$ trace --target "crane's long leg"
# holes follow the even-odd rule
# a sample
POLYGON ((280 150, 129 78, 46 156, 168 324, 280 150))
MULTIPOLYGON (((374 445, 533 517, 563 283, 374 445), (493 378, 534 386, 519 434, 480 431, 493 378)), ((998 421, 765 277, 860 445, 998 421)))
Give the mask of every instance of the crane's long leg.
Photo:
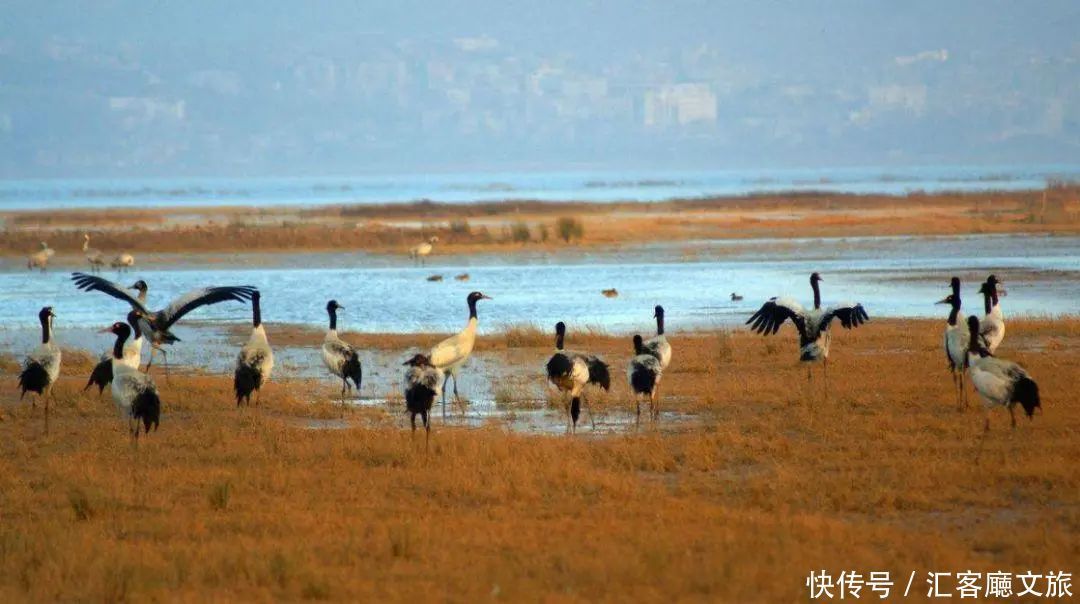
POLYGON ((169 381, 169 369, 166 350, 162 347, 161 351, 166 381, 169 381))
POLYGON ((44 429, 46 434, 50 433, 49 432, 49 421, 50 415, 49 413, 50 409, 49 400, 52 394, 51 391, 51 385, 49 385, 46 390, 44 401, 44 429))
POLYGON ((658 383, 654 385, 651 395, 650 406, 650 410, 654 421, 658 420, 660 415, 659 396, 660 385, 658 383))
POLYGON ((425 430, 425 453, 429 451, 430 441, 430 436, 431 432, 428 411, 421 411, 421 415, 425 430))
POLYGON ((442 391, 442 414, 444 421, 446 418, 446 409, 447 387, 450 378, 450 374, 451 373, 447 372, 444 377, 444 381, 442 391))

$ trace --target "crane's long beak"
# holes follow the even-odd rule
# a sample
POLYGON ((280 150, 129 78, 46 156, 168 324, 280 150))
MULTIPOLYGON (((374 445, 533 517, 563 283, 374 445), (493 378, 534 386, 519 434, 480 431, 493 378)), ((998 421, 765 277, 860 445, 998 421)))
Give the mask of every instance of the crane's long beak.
POLYGON ((493 300, 493 298, 489 296, 481 294, 481 299, 484 299, 493 300))
POLYGON ((111 326, 100 330, 95 333, 102 334, 107 333, 111 333, 112 328, 111 326))
POLYGON ((936 304, 947 304, 951 303, 951 300, 947 297, 934 303, 936 304))

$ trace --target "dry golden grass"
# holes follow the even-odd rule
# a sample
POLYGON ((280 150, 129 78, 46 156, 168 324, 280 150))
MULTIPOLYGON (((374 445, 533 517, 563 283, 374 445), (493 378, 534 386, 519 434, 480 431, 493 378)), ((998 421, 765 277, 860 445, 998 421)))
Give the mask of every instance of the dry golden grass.
POLYGON ((575 203, 509 202, 470 204, 438 204, 427 202, 410 204, 334 206, 310 209, 284 208, 234 208, 141 210, 133 221, 125 211, 58 211, 0 214, 6 225, 0 237, 0 255, 24 256, 46 240, 59 252, 53 263, 85 263, 80 250, 83 231, 91 233, 94 247, 111 253, 123 250, 139 254, 255 251, 260 252, 350 250, 403 254, 420 240, 436 234, 440 239, 436 254, 458 254, 531 250, 565 250, 567 245, 557 238, 556 222, 562 217, 576 217, 584 224, 584 237, 570 243, 576 247, 620 247, 627 241, 639 242, 720 239, 894 235, 946 235, 976 233, 1042 233, 1075 234, 1080 232, 1080 187, 1059 186, 1040 191, 1023 192, 916 194, 901 196, 802 193, 644 203, 575 203), (516 229, 528 228, 532 238, 524 243, 516 229))
MULTIPOLYGON (((493 427, 466 430, 435 425, 430 452, 409 436, 400 407, 343 412, 328 401, 336 390, 325 382, 275 382, 267 389, 263 407, 238 410, 231 404, 228 377, 177 375, 162 388, 165 405, 162 428, 133 451, 108 403, 77 394, 82 376, 64 378, 46 435, 41 410, 14 403, 12 373, 5 367, 0 438, 0 600, 47 600, 455 600, 635 600, 806 601, 804 579, 809 569, 891 570, 898 579, 913 570, 1077 570, 1080 520, 1080 396, 1076 389, 1080 319, 1011 320, 1001 355, 1024 363, 1040 383, 1046 412, 1011 432, 1005 412, 997 411, 978 466, 974 460, 983 416, 976 410, 956 411, 940 345, 941 321, 877 321, 834 337, 830 401, 808 391, 790 330, 766 339, 742 331, 671 334, 676 357, 664 382, 665 408, 696 414, 696 423, 602 438, 526 436, 493 427), (334 430, 304 429, 304 423, 323 420, 334 430)), ((552 347, 540 333, 481 341, 486 349, 535 358, 521 370, 532 373, 552 347)), ((604 354, 621 377, 629 338, 581 335, 572 345, 604 354)), ((628 407, 619 377, 608 405, 628 407)))

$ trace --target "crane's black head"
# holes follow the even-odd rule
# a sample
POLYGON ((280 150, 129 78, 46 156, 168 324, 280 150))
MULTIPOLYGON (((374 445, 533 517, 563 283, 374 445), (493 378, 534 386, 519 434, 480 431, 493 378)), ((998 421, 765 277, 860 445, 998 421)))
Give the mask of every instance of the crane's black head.
POLYGON ((635 354, 639 354, 641 352, 643 345, 643 337, 639 334, 635 334, 633 337, 633 343, 635 354))
POLYGON ((420 367, 433 366, 430 361, 429 357, 423 354, 416 354, 402 365, 409 366, 420 367))
POLYGON ((813 284, 820 281, 823 281, 823 279, 819 274, 818 272, 813 272, 810 277, 810 281, 812 285, 813 284))
POLYGON ((133 284, 130 288, 131 289, 139 291, 140 293, 144 293, 148 291, 148 286, 145 281, 140 279, 133 284))
POLYGON ((1002 284, 994 274, 990 274, 987 279, 985 283, 995 286, 1002 284))
POLYGON ((952 305, 955 299, 953 294, 949 294, 949 295, 935 303, 938 304, 945 304, 952 305))
POLYGON ((960 281, 959 277, 953 276, 950 281, 950 287, 954 292, 959 290, 960 286, 960 281))
POLYGON ((565 322, 560 321, 555 324, 555 331, 557 335, 565 335, 566 329, 565 322))
POLYGON ((343 309, 346 307, 340 306, 336 300, 331 299, 327 304, 326 308, 328 312, 334 312, 339 309, 343 309))
POLYGON ((143 317, 142 313, 136 310, 131 310, 127 315, 126 319, 129 325, 133 327, 137 327, 139 319, 143 317))
POLYGON ((658 305, 654 307, 654 318, 663 318, 664 314, 664 310, 662 306, 658 305))
POLYGON ((967 320, 968 328, 973 340, 978 337, 979 329, 979 320, 975 315, 970 315, 967 320))
POLYGON ((129 337, 131 333, 131 328, 126 323, 120 322, 115 322, 109 327, 104 329, 99 333, 111 333, 125 339, 129 337))
POLYGON ((491 300, 492 298, 478 291, 473 291, 468 295, 467 300, 470 305, 475 304, 478 300, 485 299, 491 300))
POLYGON ((39 312, 39 318, 43 323, 56 316, 51 306, 47 306, 42 308, 39 312))

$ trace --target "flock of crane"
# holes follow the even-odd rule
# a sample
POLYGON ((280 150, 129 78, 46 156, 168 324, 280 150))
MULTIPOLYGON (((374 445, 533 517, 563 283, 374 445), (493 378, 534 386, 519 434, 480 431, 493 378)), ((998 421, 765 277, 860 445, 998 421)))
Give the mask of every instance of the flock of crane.
MULTIPOLYGON (((126 252, 122 252, 116 255, 112 259, 107 261, 107 256, 101 251, 90 246, 90 236, 88 233, 83 235, 82 251, 90 267, 91 272, 99 272, 107 265, 121 272, 129 270, 135 265, 134 256, 126 252)), ((46 242, 42 241, 39 249, 27 257, 27 268, 31 270, 38 269, 44 273, 55 252, 46 242)))
MULTIPOLYGON (((80 291, 104 293, 131 306, 126 318, 101 331, 115 336, 114 346, 102 355, 83 390, 97 386, 100 394, 108 384, 118 412, 127 419, 133 439, 158 428, 162 403, 156 385, 149 373, 156 352, 161 352, 168 377, 166 346, 180 341, 169 329, 193 309, 228 301, 251 302, 253 330, 237 356, 234 378, 236 405, 249 404, 254 393, 257 405, 261 388, 270 379, 275 360, 261 318, 261 294, 252 286, 208 287, 187 292, 159 311, 151 311, 147 304, 148 285, 140 279, 128 289, 95 274, 72 273, 73 282, 80 291), (150 359, 141 370, 143 342, 150 344, 150 359)), ((958 277, 951 280, 951 293, 938 303, 951 305, 942 343, 956 389, 957 405, 967 406, 965 379, 969 379, 987 410, 985 428, 988 432, 991 408, 1006 407, 1016 427, 1014 407, 1019 404, 1030 418, 1040 406, 1038 385, 1020 365, 993 355, 1005 336, 1005 325, 999 298, 999 280, 992 274, 978 289, 984 300, 984 316, 961 319, 961 286, 958 277)), ((453 379, 454 401, 460 401, 456 377, 474 349, 478 325, 477 302, 492 299, 476 290, 467 296, 469 318, 463 330, 433 346, 427 354, 416 354, 404 363, 403 393, 413 432, 418 414, 430 439, 429 414, 439 396, 445 418, 447 386, 453 379)), ((870 319, 862 304, 848 303, 822 307, 820 290, 821 276, 816 272, 809 276, 814 304, 807 309, 791 298, 770 298, 745 322, 759 335, 773 335, 789 320, 799 333, 799 360, 806 363, 821 362, 827 398, 830 327, 836 319, 844 329, 856 328, 870 319)), ((555 351, 546 364, 546 380, 563 395, 568 431, 575 432, 588 385, 610 390, 611 376, 609 365, 596 355, 565 350, 566 325, 560 321, 555 325, 555 351)), ((633 335, 633 353, 627 365, 627 381, 635 399, 636 414, 640 422, 642 401, 648 401, 650 418, 659 419, 659 394, 662 377, 672 360, 672 347, 665 334, 663 306, 653 309, 658 333, 649 340, 633 335)), ((60 374, 61 352, 53 340, 54 309, 48 305, 39 312, 42 334, 41 344, 26 357, 19 378, 20 400, 30 391, 44 399, 47 413, 51 391, 60 374)), ((337 334, 338 311, 345 310, 335 299, 326 303, 329 325, 320 351, 328 372, 342 381, 341 402, 352 388, 360 389, 363 377, 359 352, 337 334)), ((807 378, 812 379, 811 365, 807 364, 807 378)))

